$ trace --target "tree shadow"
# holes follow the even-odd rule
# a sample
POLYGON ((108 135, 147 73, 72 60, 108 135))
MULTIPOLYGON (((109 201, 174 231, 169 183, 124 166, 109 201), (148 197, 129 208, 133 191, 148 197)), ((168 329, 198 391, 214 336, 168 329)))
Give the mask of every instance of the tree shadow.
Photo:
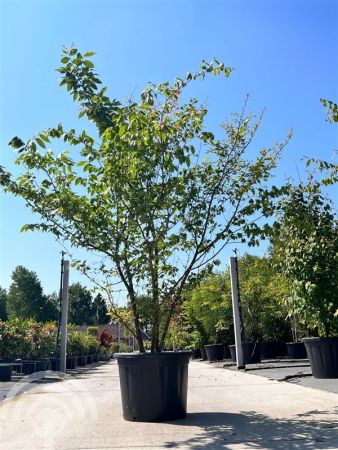
POLYGON ((326 420, 316 420, 313 416, 319 414, 324 415, 330 413, 326 411, 311 411, 301 414, 297 417, 289 420, 272 418, 254 411, 246 411, 239 413, 225 413, 221 412, 195 413, 188 414, 186 418, 180 421, 168 422, 177 425, 200 428, 201 432, 184 441, 175 441, 167 442, 165 448, 210 449, 229 449, 233 448, 258 449, 278 449, 282 450, 299 449, 313 450, 338 448, 338 421, 326 420))

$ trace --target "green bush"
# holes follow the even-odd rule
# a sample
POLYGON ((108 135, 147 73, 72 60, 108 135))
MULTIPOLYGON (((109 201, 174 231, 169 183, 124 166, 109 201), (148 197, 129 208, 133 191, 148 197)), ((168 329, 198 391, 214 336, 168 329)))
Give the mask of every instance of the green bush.
POLYGON ((95 337, 98 337, 99 333, 99 328, 96 326, 91 326, 87 328, 87 333, 95 337))
POLYGON ((0 322, 0 357, 6 359, 12 360, 16 358, 23 358, 28 356, 31 350, 31 346, 28 335, 29 324, 29 320, 17 319, 13 319, 6 322, 0 322))

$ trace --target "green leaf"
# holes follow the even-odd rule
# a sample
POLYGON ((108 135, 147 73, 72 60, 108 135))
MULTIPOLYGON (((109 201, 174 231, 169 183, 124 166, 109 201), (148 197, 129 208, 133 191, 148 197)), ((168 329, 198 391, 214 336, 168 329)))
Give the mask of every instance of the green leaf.
POLYGON ((16 135, 9 143, 10 146, 16 149, 18 149, 24 146, 25 145, 23 141, 19 138, 16 135))
POLYGON ((69 62, 70 58, 68 57, 64 57, 60 60, 62 61, 60 62, 64 64, 69 62))
POLYGON ((85 60, 84 63, 86 66, 86 67, 90 68, 94 68, 94 65, 91 61, 85 60))
POLYGON ((45 144, 42 139, 38 138, 35 139, 39 146, 43 148, 45 148, 45 144))
POLYGON ((83 56, 87 57, 91 57, 97 53, 90 51, 83 54, 85 55, 83 56))

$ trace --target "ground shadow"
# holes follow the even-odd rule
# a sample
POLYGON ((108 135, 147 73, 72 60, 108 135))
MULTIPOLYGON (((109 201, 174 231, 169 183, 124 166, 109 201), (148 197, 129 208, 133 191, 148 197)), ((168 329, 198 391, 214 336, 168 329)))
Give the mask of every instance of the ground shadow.
POLYGON ((338 448, 338 419, 334 422, 330 419, 317 421, 313 420, 313 416, 319 414, 324 415, 329 413, 324 411, 310 411, 290 420, 272 418, 254 411, 247 411, 239 413, 224 413, 212 412, 188 414, 186 418, 182 420, 168 423, 184 426, 197 427, 202 430, 186 441, 173 441, 165 443, 167 448, 208 449, 219 449, 242 448, 281 450, 299 449, 313 450, 338 448))

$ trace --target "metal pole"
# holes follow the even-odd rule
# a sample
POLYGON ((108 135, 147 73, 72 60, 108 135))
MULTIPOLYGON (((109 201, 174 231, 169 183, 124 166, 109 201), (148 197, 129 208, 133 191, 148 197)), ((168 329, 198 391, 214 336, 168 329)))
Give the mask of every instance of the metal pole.
POLYGON ((63 287, 62 294, 61 322, 60 345, 60 372, 66 372, 66 368, 67 336, 67 332, 68 310, 68 298, 69 276, 69 261, 64 261, 63 287))
POLYGON ((57 330, 56 347, 56 356, 60 355, 59 354, 59 344, 60 336, 61 316, 62 296, 63 284, 64 264, 64 258, 65 252, 61 250, 61 266, 60 279, 59 300, 58 322, 57 330))
POLYGON ((241 316, 240 304, 239 291, 238 274, 237 261, 237 257, 230 257, 230 271, 231 283, 232 299, 233 317, 234 321, 235 341, 236 353, 237 365, 237 369, 244 369, 245 367, 243 349, 242 344, 243 330, 241 316))

